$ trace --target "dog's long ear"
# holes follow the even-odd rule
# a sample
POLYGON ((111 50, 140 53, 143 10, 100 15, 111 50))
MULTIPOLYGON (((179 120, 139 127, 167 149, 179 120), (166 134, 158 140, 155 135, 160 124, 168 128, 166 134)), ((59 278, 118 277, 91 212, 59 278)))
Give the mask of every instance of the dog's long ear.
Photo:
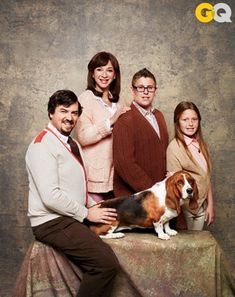
POLYGON ((180 212, 180 202, 179 195, 176 183, 174 182, 174 178, 170 177, 166 182, 166 190, 167 188, 166 195, 166 206, 169 208, 176 210, 178 215, 180 212))
POLYGON ((189 208, 192 210, 197 209, 198 205, 198 202, 197 201, 199 197, 198 192, 198 188, 195 180, 194 179, 193 186, 193 196, 189 201, 189 208))

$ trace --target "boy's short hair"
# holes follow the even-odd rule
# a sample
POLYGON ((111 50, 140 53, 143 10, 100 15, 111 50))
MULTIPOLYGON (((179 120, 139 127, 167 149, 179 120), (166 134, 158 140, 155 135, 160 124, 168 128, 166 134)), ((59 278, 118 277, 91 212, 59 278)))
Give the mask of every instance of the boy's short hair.
POLYGON ((153 80, 156 86, 156 81, 155 76, 146 68, 144 68, 135 73, 132 79, 132 85, 133 87, 135 83, 139 78, 144 77, 148 77, 152 79, 153 79, 153 80))

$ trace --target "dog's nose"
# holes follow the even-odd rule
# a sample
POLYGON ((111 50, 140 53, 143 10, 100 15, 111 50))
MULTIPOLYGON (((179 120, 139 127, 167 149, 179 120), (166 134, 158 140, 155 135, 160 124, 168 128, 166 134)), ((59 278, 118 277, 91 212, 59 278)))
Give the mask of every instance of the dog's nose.
POLYGON ((192 194, 193 190, 192 188, 189 188, 186 190, 187 194, 190 194, 188 195, 192 194))

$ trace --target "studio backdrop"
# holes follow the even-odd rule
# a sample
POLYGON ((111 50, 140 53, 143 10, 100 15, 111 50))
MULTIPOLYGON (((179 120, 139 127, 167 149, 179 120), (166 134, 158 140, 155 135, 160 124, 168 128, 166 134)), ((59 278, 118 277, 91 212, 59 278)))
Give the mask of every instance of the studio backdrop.
POLYGON ((193 101, 199 108, 202 116, 202 128, 210 149, 213 164, 212 181, 215 200, 216 216, 215 222, 209 229, 221 246, 230 262, 235 266, 235 195, 234 191, 235 169, 234 135, 235 119, 235 61, 234 57, 235 47, 234 41, 235 7, 233 0, 224 0, 223 6, 219 1, 208 1, 209 9, 203 6, 195 12, 196 7, 204 1, 172 0, 36 0, 0 0, 0 128, 0 177, 1 181, 0 186, 0 281, 3 292, 0 296, 8 296, 6 292, 13 287, 16 274, 27 249, 33 238, 27 216, 28 183, 24 159, 26 150, 33 137, 48 124, 47 111, 48 97, 58 89, 70 89, 78 95, 86 88, 87 65, 92 56, 101 50, 113 53, 120 63, 122 88, 121 97, 129 104, 131 100, 130 86, 133 73, 145 67, 155 74, 159 91, 153 104, 164 113, 171 138, 173 137, 173 110, 181 100, 193 101))

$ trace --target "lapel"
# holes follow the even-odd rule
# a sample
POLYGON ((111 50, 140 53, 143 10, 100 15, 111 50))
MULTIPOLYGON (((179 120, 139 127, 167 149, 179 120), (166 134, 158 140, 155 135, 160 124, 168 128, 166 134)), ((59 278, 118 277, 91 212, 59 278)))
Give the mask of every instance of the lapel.
MULTIPOLYGON (((185 151, 185 149, 182 143, 180 141, 179 143, 180 150, 182 154, 182 157, 187 160, 187 162, 190 166, 194 172, 196 172, 202 176, 206 176, 208 173, 205 171, 204 170, 197 161, 193 162, 189 157, 185 151)), ((177 141, 176 142, 177 144, 177 141)))
POLYGON ((48 131, 56 137, 57 139, 64 147, 74 158, 75 160, 79 162, 79 164, 83 166, 75 156, 72 152, 65 144, 62 140, 61 142, 61 138, 60 140, 59 138, 51 129, 47 127, 46 130, 48 131))
MULTIPOLYGON (((139 119, 143 124, 144 125, 150 130, 151 130, 154 135, 154 137, 157 137, 157 139, 160 143, 161 140, 158 135, 154 128, 152 126, 146 118, 141 113, 132 102, 131 106, 131 110, 132 110, 134 115, 139 118, 139 119)), ((161 136, 161 129, 159 125, 160 134, 161 136)), ((155 112, 154 115, 156 118, 155 112)), ((158 120, 156 117, 157 121, 158 123, 158 120)), ((135 123, 134 124, 135 126, 135 123)))

